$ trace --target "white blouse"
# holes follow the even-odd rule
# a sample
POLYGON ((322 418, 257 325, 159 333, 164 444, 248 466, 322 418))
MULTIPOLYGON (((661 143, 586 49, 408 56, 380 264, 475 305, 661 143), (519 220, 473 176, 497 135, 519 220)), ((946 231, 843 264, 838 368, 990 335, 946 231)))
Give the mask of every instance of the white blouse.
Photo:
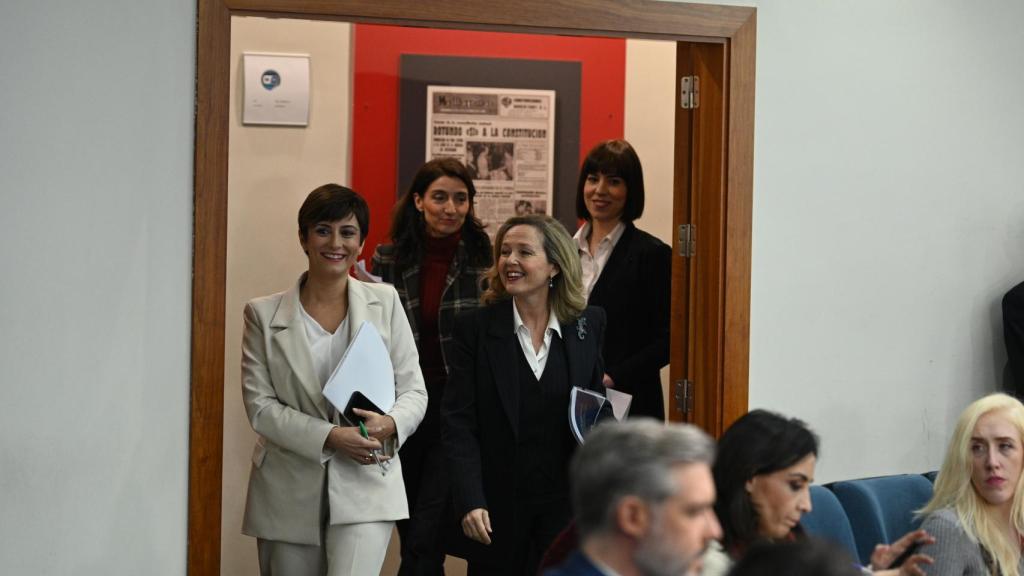
POLYGON ((535 377, 540 380, 546 364, 552 336, 556 332, 561 339, 560 325, 554 312, 550 312, 548 325, 545 331, 543 341, 539 351, 534 349, 529 329, 525 326, 513 299, 514 325, 514 330, 529 365, 535 377))

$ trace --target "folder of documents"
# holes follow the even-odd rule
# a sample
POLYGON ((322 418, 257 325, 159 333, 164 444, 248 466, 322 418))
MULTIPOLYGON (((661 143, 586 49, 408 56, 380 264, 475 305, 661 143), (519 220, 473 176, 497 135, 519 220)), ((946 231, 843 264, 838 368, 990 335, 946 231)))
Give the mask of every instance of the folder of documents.
POLYGON ((586 436, 598 422, 598 417, 606 401, 605 395, 578 387, 573 387, 570 393, 569 414, 570 430, 579 444, 583 444, 586 436))
MULTIPOLYGON (((341 360, 329 378, 323 390, 324 395, 339 413, 343 412, 348 405, 353 393, 359 392, 386 414, 393 406, 395 401, 395 389, 394 372, 389 353, 378 331, 370 321, 364 321, 357 331, 341 360)), ((353 427, 359 424, 355 422, 347 423, 353 427)))

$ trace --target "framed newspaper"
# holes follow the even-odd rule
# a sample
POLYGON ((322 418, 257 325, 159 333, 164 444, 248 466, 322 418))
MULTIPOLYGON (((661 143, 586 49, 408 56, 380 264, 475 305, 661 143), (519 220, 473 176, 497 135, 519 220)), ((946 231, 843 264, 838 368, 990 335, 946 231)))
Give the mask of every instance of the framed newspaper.
POLYGON ((556 91, 548 90, 429 85, 427 89, 426 134, 426 160, 449 156, 461 159, 472 174, 476 188, 475 211, 492 236, 503 221, 514 215, 536 213, 553 214, 556 91))

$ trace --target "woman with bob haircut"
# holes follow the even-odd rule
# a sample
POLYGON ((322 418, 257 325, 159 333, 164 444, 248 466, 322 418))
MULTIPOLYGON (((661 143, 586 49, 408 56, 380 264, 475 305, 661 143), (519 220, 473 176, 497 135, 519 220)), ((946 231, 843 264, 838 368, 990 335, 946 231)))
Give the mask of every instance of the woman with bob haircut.
MULTIPOLYGON (((754 544, 791 541, 805 538, 800 523, 801 516, 811 510, 810 486, 813 482, 819 444, 818 437, 800 420, 758 408, 741 417, 726 430, 719 440, 717 457, 712 469, 717 493, 715 510, 722 527, 723 536, 721 546, 713 546, 705 557, 704 576, 715 576, 726 574, 733 563, 744 557, 754 544)), ((918 530, 907 534, 892 544, 876 546, 871 558, 871 569, 886 569, 913 542, 933 542, 924 531, 918 530)), ((918 564, 930 562, 924 554, 914 554, 897 569, 883 570, 880 574, 924 574, 918 564)))
POLYGON ((467 169, 455 158, 439 158, 427 162, 418 169, 408 189, 395 205, 390 233, 392 244, 378 246, 372 258, 373 272, 396 288, 412 329, 428 394, 427 410, 423 422, 402 447, 403 474, 410 511, 409 519, 398 522, 402 559, 399 575, 444 573, 446 521, 450 507, 450 488, 447 478, 447 468, 440 442, 440 403, 448 377, 447 357, 451 355, 452 335, 456 315, 479 306, 482 277, 493 260, 490 240, 474 212, 475 187, 467 169))
POLYGON ((574 236, 582 263, 584 292, 589 304, 603 308, 607 315, 608 327, 603 353, 605 364, 604 386, 633 395, 630 416, 648 416, 664 420, 665 414, 660 371, 669 361, 671 262, 671 249, 662 241, 636 227, 633 222, 643 214, 645 195, 642 165, 633 147, 626 140, 606 140, 596 145, 587 155, 581 166, 577 187, 576 206, 577 216, 585 222, 574 236))
POLYGON ((602 310, 587 306, 582 293, 580 264, 574 243, 562 224, 546 215, 513 216, 498 229, 495 242, 495 263, 487 273, 488 287, 483 296, 484 306, 456 318, 453 352, 448 359, 451 371, 442 406, 442 439, 449 460, 455 510, 468 541, 464 541, 470 575, 490 574, 535 575, 541 554, 570 519, 568 461, 577 444, 569 428, 568 412, 570 391, 575 386, 603 394, 601 348, 605 319, 602 310))
POLYGON ((936 536, 936 543, 921 550, 935 557, 935 564, 927 573, 947 576, 986 574, 1008 576, 1019 576, 1024 573, 1021 550, 1024 539, 1024 493, 1021 489, 1024 433, 1024 406, 1019 400, 998 392, 974 401, 960 415, 936 481, 933 497, 920 512, 924 517, 923 527, 936 536))
POLYGON ((422 418, 428 402, 411 329, 395 289, 387 284, 367 284, 348 276, 362 249, 369 226, 369 209, 364 199, 351 189, 329 183, 311 191, 298 212, 298 241, 308 260, 308 269, 289 290, 250 301, 245 307, 241 365, 243 400, 253 430, 259 435, 253 455, 242 532, 257 538, 260 572, 264 576, 362 575, 379 573, 395 521, 408 516, 400 460, 396 455, 387 474, 376 459, 383 447, 400 444, 410 437, 422 418), (322 389, 364 322, 376 327, 388 352, 394 369, 395 402, 386 415, 355 409, 364 422, 365 432, 343 420, 323 395, 322 389))

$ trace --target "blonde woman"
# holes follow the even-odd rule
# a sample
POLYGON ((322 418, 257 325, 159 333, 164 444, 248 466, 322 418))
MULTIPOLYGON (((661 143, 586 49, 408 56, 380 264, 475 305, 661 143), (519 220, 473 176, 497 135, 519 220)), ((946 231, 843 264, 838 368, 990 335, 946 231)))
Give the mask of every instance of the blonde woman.
POLYGON ((1024 529, 1024 504, 1020 487, 1022 463, 1024 459, 1024 405, 1013 397, 1003 394, 992 394, 974 402, 965 409, 960 416, 937 479, 933 498, 920 512, 926 516, 922 526, 936 538, 936 543, 921 550, 935 559, 934 565, 928 568, 928 573, 946 576, 977 575, 1019 576, 1024 574, 1024 566, 1021 562, 1022 533, 1024 529))
POLYGON ((484 306, 461 315, 456 319, 448 382, 442 405, 442 442, 448 458, 455 506, 465 537, 459 551, 469 560, 468 575, 534 575, 543 552, 570 520, 568 462, 576 444, 569 427, 568 410, 570 391, 573 386, 604 392, 601 347, 605 318, 601 309, 587 307, 581 284, 581 267, 575 244, 561 223, 542 214, 509 218, 498 230, 495 241, 495 265, 487 272, 488 288, 482 298, 484 306))

